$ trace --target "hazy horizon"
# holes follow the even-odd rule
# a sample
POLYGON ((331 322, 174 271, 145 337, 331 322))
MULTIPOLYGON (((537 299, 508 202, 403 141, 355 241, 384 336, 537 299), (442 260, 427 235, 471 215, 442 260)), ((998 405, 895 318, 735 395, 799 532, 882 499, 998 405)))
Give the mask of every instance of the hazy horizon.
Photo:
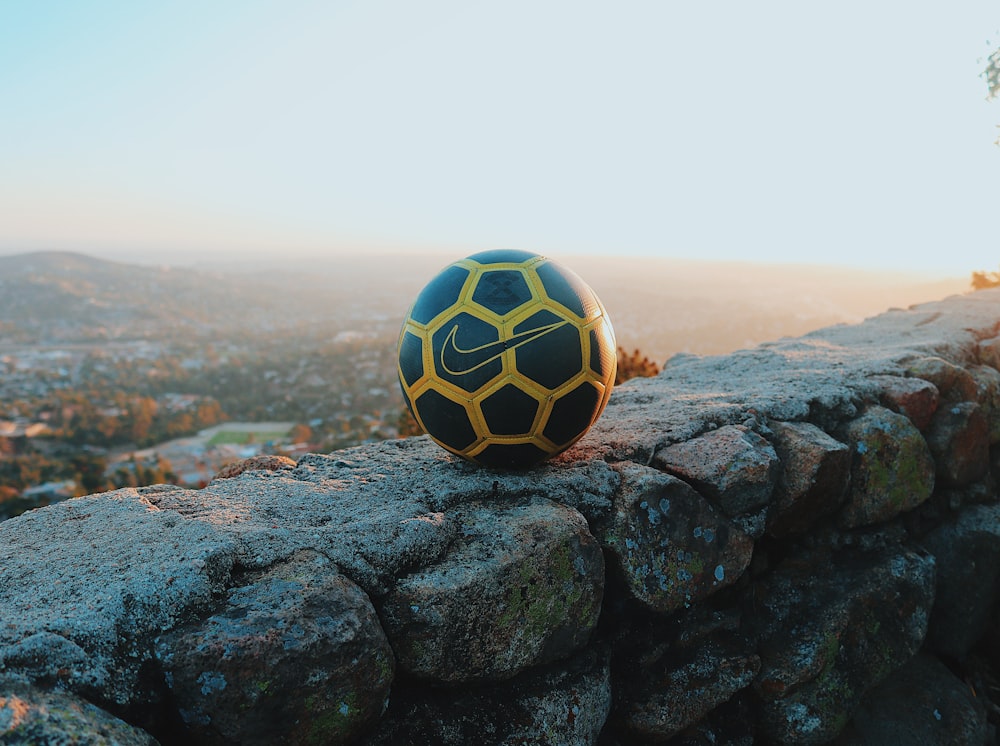
POLYGON ((436 251, 456 257, 489 248, 522 248, 553 256, 620 255, 917 270, 955 277, 998 265, 994 212, 1000 201, 1000 149, 993 145, 1000 107, 985 100, 984 59, 1000 41, 1000 5, 978 0, 946 8, 902 2, 803 4, 787 0, 703 5, 634 0, 613 6, 589 2, 472 4, 455 1, 285 4, 270 0, 136 4, 106 0, 86 4, 17 3, 0 5, 0 163, 0 254, 64 249, 149 264, 278 256, 297 262, 330 254, 436 251))
MULTIPOLYGON (((827 266, 645 257, 550 256, 590 284, 609 311, 620 344, 628 350, 638 348, 661 363, 676 352, 719 354, 788 336, 797 336, 835 323, 855 323, 889 309, 931 301, 970 290, 970 276, 944 277, 931 273, 904 270, 888 271, 827 266)), ((435 252, 422 254, 327 256, 297 260, 287 257, 233 262, 205 257, 189 264, 158 262, 118 262, 156 269, 164 266, 203 275, 204 279, 221 283, 219 294, 243 283, 266 289, 264 298, 286 298, 288 314, 324 312, 330 314, 394 319, 397 325, 418 293, 440 270, 461 256, 435 252)), ((169 282, 179 274, 158 275, 155 271, 149 275, 169 282)), ((100 268, 88 270, 93 283, 100 268)))
MULTIPOLYGON (((325 252, 265 251, 243 252, 184 249, 149 252, 120 248, 105 249, 84 247, 66 248, 0 249, 0 258, 49 252, 78 254, 124 264, 212 270, 243 268, 251 271, 280 268, 305 270, 307 265, 334 265, 378 258, 401 261, 405 272, 416 263, 430 270, 491 247, 458 248, 385 246, 345 247, 325 252)), ((894 268, 872 267, 828 261, 793 261, 757 260, 751 257, 730 259, 710 257, 664 256, 636 253, 600 254, 568 251, 544 252, 539 253, 571 267, 581 264, 592 265, 604 261, 632 266, 643 263, 650 267, 701 267, 706 272, 719 272, 718 277, 741 283, 743 267, 762 271, 834 274, 846 280, 849 276, 861 278, 864 284, 881 279, 915 283, 969 283, 973 271, 996 270, 1000 264, 1000 251, 992 265, 975 267, 953 273, 903 264, 894 268)))

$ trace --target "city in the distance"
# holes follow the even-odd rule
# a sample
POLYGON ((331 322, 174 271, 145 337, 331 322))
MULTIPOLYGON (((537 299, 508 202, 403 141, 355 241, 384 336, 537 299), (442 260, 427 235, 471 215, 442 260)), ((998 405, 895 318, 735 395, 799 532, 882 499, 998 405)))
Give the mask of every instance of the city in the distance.
MULTIPOLYGON (((396 378, 396 339, 407 308, 425 282, 456 257, 444 254, 313 257, 306 265, 274 262, 160 266, 107 260, 83 253, 47 251, 0 256, 0 520, 54 500, 121 487, 167 482, 196 487, 206 484, 223 465, 251 455, 326 452, 371 440, 398 437, 410 432, 396 378)), ((676 353, 719 354, 838 323, 852 323, 879 312, 970 290, 969 276, 932 281, 926 275, 784 265, 662 259, 558 257, 592 285, 610 313, 623 354, 638 351, 659 366, 676 353)))

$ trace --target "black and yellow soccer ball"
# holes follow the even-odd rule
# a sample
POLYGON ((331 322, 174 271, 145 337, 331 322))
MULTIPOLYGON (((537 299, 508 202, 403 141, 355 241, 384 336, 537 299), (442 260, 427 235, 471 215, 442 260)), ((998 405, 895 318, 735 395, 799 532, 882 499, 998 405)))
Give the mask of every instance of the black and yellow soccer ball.
POLYGON ((574 273, 543 256, 524 251, 496 250, 478 253, 447 266, 421 291, 407 314, 398 342, 398 376, 407 405, 422 428, 442 447, 476 463, 493 468, 527 468, 561 452, 580 439, 605 409, 615 378, 617 361, 615 336, 607 312, 591 288, 574 273))

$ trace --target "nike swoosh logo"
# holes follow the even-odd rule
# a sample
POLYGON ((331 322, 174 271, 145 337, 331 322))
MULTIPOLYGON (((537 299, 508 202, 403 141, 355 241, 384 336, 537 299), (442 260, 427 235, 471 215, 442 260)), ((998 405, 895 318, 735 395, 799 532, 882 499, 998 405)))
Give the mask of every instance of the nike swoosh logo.
POLYGON ((501 340, 466 349, 460 347, 454 342, 460 325, 453 325, 443 343, 440 356, 441 369, 454 376, 461 376, 476 371, 501 357, 506 350, 512 350, 529 343, 569 323, 566 319, 518 333, 506 340, 501 340), (445 353, 450 351, 453 365, 449 365, 445 360, 445 353))

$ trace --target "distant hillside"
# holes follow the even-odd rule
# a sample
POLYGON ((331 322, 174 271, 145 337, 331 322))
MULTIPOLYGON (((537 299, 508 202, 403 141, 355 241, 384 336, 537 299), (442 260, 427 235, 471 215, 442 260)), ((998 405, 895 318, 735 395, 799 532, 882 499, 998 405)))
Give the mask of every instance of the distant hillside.
POLYGON ((270 331, 316 322, 318 316, 329 317, 328 294, 312 282, 283 273, 263 272, 226 272, 126 264, 68 252, 40 252, 0 257, 0 338, 23 343, 190 336, 194 338, 224 334, 253 334, 256 329, 270 331))
MULTIPOLYGON (((225 264, 214 258, 210 269, 160 267, 119 263, 70 252, 40 252, 0 257, 0 342, 32 343, 141 338, 158 339, 196 339, 308 331, 312 334, 376 327, 391 338, 416 294, 444 266, 460 256, 330 256, 296 260, 225 264)), ((592 284, 610 312, 620 343, 628 349, 637 347, 661 363, 675 352, 721 353, 838 323, 853 323, 892 307, 903 307, 967 291, 969 278, 932 279, 916 274, 853 271, 842 268, 731 263, 649 258, 599 258, 585 257, 554 257, 592 284)))
POLYGON ((117 263, 69 252, 40 252, 0 258, 0 316, 8 333, 16 331, 18 337, 68 341, 148 334, 174 324, 179 327, 214 322, 225 318, 233 312, 229 289, 215 278, 198 273, 117 263))

